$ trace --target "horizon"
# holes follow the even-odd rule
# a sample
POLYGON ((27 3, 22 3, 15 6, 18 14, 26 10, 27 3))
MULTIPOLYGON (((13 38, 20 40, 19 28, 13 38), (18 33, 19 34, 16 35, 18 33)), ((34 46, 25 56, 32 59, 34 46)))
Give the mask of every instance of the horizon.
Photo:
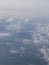
POLYGON ((19 16, 23 16, 36 18, 45 17, 49 17, 49 12, 48 14, 49 10, 49 0, 20 0, 22 1, 18 0, 0 0, 0 16, 13 16, 14 15, 19 16))

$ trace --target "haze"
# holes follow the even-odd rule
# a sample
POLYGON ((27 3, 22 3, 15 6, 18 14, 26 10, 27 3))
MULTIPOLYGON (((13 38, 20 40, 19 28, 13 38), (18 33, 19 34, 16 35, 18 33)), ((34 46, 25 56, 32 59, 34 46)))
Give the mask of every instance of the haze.
POLYGON ((38 17, 49 17, 49 0, 0 0, 0 16, 7 15, 12 15, 21 16, 25 16, 38 17))

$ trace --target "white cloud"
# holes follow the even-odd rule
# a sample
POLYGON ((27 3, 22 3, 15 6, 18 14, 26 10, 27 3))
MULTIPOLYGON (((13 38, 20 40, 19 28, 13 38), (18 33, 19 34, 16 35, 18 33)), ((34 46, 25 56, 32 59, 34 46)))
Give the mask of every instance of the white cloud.
POLYGON ((9 27, 8 25, 6 29, 9 31, 16 30, 16 32, 20 32, 24 31, 28 32, 26 31, 27 27, 26 29, 25 25, 29 26, 27 25, 31 25, 31 24, 30 20, 26 18, 27 19, 20 17, 21 18, 13 17, 12 18, 5 21, 10 24, 9 25, 9 27))
POLYGON ((10 36, 10 33, 0 33, 0 37, 6 36, 10 36))
POLYGON ((15 55, 19 54, 21 58, 22 57, 23 57, 24 52, 25 54, 25 48, 24 47, 20 47, 20 49, 10 49, 10 53, 13 55, 17 54, 15 55))
POLYGON ((32 44, 33 41, 28 39, 22 39, 22 42, 25 44, 32 44))
POLYGON ((45 48, 47 47, 40 49, 40 52, 44 55, 44 59, 48 62, 49 62, 49 48, 45 48))
POLYGON ((11 49, 10 52, 10 53, 15 54, 21 53, 18 51, 20 50, 15 49, 11 49))
POLYGON ((14 30, 18 33, 22 31, 23 27, 19 24, 19 22, 16 24, 10 24, 6 29, 9 31, 14 31, 14 30))

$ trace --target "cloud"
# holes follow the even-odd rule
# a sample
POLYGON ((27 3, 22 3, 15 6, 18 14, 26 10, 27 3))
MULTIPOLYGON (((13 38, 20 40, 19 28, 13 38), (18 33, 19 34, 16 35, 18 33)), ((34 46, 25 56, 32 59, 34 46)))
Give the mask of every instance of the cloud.
POLYGON ((24 47, 20 47, 20 49, 10 49, 10 53, 14 55, 17 54, 19 54, 21 58, 25 52, 25 48, 24 47))
POLYGON ((8 31, 13 31, 16 30, 14 31, 18 33, 21 32, 23 27, 19 24, 19 22, 16 24, 10 24, 7 28, 8 31))
POLYGON ((28 39, 24 39, 21 41, 25 44, 30 44, 28 45, 32 44, 33 41, 28 39))
POLYGON ((42 48, 40 52, 44 55, 44 59, 48 62, 49 62, 49 48, 42 48))
POLYGON ((27 19, 20 17, 21 18, 13 17, 10 19, 6 20, 7 24, 8 22, 9 24, 6 29, 6 30, 10 31, 14 31, 14 29, 17 33, 21 32, 26 31, 26 30, 29 26, 28 25, 32 26, 31 25, 31 24, 30 20, 26 18, 27 19))
POLYGON ((23 52, 24 54, 25 52, 25 48, 24 47, 20 47, 21 52, 22 50, 21 56, 23 52))
POLYGON ((14 54, 18 54, 19 52, 19 50, 13 49, 12 50, 11 48, 10 53, 14 54))
POLYGON ((0 37, 9 36, 10 36, 10 33, 0 33, 0 37))

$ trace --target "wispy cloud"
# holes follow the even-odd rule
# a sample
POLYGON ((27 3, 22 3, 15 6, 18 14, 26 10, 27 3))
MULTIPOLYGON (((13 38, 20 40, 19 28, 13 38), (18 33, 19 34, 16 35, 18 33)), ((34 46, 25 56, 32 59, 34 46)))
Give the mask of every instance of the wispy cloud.
POLYGON ((0 37, 9 36, 10 36, 10 33, 0 33, 0 37))

